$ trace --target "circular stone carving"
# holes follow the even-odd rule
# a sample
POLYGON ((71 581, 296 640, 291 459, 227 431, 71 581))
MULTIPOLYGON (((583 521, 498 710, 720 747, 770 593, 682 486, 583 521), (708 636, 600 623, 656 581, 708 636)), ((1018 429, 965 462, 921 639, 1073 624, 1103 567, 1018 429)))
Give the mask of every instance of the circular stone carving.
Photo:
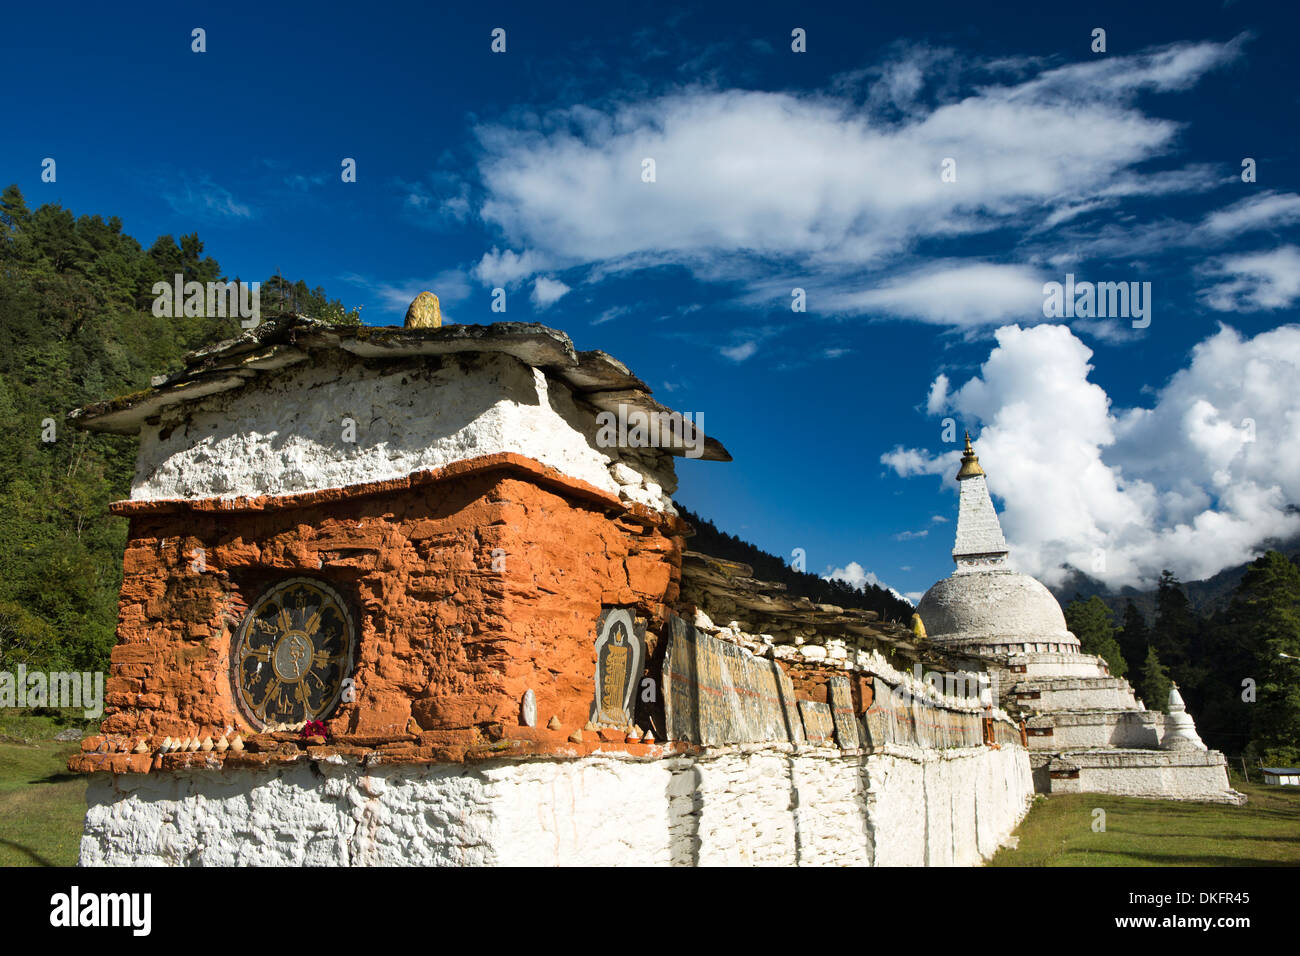
POLYGON ((352 671, 356 635, 352 619, 342 598, 326 584, 309 578, 293 578, 267 589, 248 610, 236 634, 231 660, 232 682, 241 712, 258 730, 275 723, 293 724, 326 718, 335 708, 342 694, 344 680, 352 671))

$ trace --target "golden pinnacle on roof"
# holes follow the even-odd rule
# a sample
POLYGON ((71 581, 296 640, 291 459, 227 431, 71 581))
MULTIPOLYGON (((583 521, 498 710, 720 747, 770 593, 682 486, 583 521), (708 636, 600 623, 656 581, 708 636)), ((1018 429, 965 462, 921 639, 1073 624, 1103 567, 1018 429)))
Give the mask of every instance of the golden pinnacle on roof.
POLYGON ((981 476, 985 474, 979 463, 978 457, 974 453, 968 430, 965 434, 965 447, 961 467, 956 477, 960 480, 971 477, 981 476))
POLYGON ((404 328, 440 328, 442 323, 438 297, 429 291, 422 291, 413 301, 407 311, 404 324, 404 328))

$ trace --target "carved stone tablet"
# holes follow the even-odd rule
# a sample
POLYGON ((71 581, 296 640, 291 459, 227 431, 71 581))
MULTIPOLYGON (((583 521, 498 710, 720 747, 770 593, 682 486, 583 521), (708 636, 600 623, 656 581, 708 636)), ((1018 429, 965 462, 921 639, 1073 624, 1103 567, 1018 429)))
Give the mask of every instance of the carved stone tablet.
POLYGON ((803 736, 791 682, 780 666, 771 660, 755 657, 739 647, 704 634, 679 617, 670 618, 668 646, 665 651, 663 677, 668 738, 709 746, 740 743, 787 742, 803 743, 803 736))
POLYGON ((799 700, 799 708, 804 724, 804 729, 808 744, 814 746, 834 746, 834 724, 830 705, 817 701, 799 700))
POLYGON ((862 745, 858 721, 854 712, 850 684, 845 676, 835 675, 829 681, 832 714, 836 739, 842 749, 859 749, 862 745))

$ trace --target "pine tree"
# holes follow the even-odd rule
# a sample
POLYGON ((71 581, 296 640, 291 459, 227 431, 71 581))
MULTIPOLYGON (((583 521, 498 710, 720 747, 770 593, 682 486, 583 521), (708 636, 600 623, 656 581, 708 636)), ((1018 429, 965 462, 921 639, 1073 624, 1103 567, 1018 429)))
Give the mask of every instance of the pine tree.
POLYGON ((1124 613, 1123 622, 1116 635, 1122 653, 1126 661, 1137 662, 1143 660, 1150 640, 1150 635, 1145 618, 1131 599, 1127 601, 1124 613))
POLYGON ((1116 640, 1112 611, 1099 596, 1094 595, 1085 602, 1077 597, 1065 607, 1064 612, 1068 628, 1080 641, 1083 652, 1102 657, 1108 664, 1112 677, 1124 677, 1128 671, 1128 666, 1119 644, 1116 640))
POLYGON ((1183 678, 1182 667, 1188 660, 1190 646, 1197 629, 1197 622, 1181 584, 1171 571, 1163 570, 1158 584, 1156 617, 1151 632, 1151 642, 1176 675, 1183 678))
POLYGON ((1168 705, 1171 683, 1169 676, 1154 646, 1149 646, 1143 665, 1139 688, 1139 695, 1149 710, 1165 711, 1168 705))
POLYGON ((1235 626, 1248 630, 1255 643, 1255 674, 1256 686, 1256 703, 1249 705, 1252 709, 1250 751, 1267 765, 1295 766, 1300 760, 1300 570, 1281 553, 1269 551, 1250 565, 1235 594, 1231 611, 1235 626))

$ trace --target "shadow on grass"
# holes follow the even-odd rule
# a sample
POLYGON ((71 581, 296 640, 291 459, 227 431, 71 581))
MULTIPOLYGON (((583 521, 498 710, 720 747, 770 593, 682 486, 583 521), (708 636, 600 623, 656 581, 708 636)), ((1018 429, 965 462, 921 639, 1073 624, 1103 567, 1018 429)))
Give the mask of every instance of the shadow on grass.
MULTIPOLYGON (((1139 853, 1111 850, 1098 850, 1095 854, 1109 858, 1114 857, 1131 863, 1119 863, 1116 865, 1150 866, 1151 865, 1221 867, 1277 867, 1294 866, 1294 863, 1283 861, 1244 859, 1237 857, 1203 854, 1161 854, 1145 851, 1139 853)), ((1070 852, 1076 854, 1082 852, 1076 849, 1070 852)))
POLYGON ((60 865, 47 859, 25 845, 6 839, 0 837, 0 845, 10 848, 26 856, 38 866, 47 867, 56 867, 60 865))
POLYGON ((28 782, 32 784, 56 784, 85 779, 84 775, 65 770, 52 773, 44 777, 38 778, 34 778, 28 782))

